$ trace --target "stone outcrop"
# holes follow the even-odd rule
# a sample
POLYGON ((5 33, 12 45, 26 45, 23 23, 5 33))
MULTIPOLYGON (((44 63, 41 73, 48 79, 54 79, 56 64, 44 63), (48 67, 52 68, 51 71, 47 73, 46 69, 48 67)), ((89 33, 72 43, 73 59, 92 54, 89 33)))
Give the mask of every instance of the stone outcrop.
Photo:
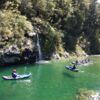
POLYGON ((7 47, 0 50, 0 65, 4 65, 15 64, 28 63, 29 62, 34 63, 36 59, 36 54, 34 49, 34 45, 33 45, 32 41, 28 40, 26 40, 26 44, 24 45, 20 48, 19 48, 17 44, 10 45, 7 49, 7 47))
POLYGON ((84 89, 81 89, 76 97, 76 99, 74 100, 100 100, 100 93, 96 91, 84 89))

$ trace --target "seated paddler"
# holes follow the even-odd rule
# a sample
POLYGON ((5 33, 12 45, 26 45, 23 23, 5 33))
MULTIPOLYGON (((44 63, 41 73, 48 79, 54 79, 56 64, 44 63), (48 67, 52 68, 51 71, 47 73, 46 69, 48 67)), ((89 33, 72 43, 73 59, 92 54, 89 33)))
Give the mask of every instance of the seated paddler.
POLYGON ((12 73, 12 76, 15 80, 18 75, 16 71, 16 69, 14 69, 12 73))

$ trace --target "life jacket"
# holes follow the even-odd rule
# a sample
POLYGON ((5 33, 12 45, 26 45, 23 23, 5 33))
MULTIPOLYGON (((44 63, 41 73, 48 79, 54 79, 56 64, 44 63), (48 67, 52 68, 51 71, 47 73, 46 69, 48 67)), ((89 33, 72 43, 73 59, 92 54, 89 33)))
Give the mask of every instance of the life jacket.
POLYGON ((75 64, 72 68, 72 70, 76 69, 76 68, 75 64))
POLYGON ((18 77, 17 76, 15 72, 12 72, 12 77, 14 78, 18 77))

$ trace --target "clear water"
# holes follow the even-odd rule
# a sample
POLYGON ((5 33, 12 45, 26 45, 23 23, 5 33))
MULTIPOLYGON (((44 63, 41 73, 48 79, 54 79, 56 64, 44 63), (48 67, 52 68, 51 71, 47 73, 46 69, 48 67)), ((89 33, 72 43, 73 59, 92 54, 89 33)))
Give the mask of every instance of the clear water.
POLYGON ((91 57, 92 60, 93 58, 94 63, 90 65, 86 66, 80 66, 79 68, 81 72, 72 72, 64 68, 65 65, 69 63, 68 61, 52 61, 48 64, 44 64, 38 65, 39 64, 29 65, 25 65, 9 67, 6 68, 2 67, 0 69, 0 100, 75 100, 75 97, 77 93, 80 88, 85 88, 91 90, 100 91, 100 57, 91 57), (2 77, 4 75, 10 75, 13 68, 16 68, 18 73, 26 73, 31 72, 32 74, 32 75, 29 79, 23 80, 3 80, 2 77))

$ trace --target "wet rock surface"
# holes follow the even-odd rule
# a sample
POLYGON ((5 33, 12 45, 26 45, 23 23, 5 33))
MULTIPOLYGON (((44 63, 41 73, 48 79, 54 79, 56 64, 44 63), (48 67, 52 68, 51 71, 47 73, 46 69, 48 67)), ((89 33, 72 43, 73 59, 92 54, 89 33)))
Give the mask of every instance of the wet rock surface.
POLYGON ((84 89, 80 89, 76 97, 76 100, 100 100, 100 92, 98 92, 91 90, 84 89))

